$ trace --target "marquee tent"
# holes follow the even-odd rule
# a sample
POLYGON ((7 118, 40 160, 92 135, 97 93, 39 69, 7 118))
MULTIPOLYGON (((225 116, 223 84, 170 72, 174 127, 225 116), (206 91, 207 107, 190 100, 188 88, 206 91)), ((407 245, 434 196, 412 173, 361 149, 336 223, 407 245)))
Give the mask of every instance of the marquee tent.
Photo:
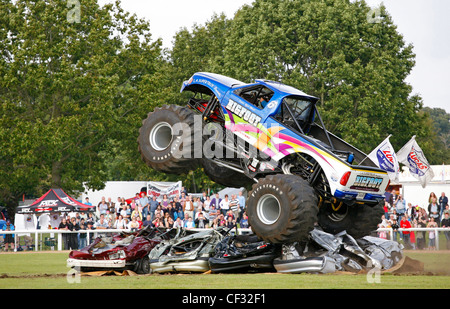
POLYGON ((88 212, 95 211, 95 206, 90 206, 79 202, 68 195, 61 189, 51 189, 41 197, 35 201, 30 205, 23 206, 17 207, 17 214, 30 214, 32 213, 37 214, 47 213, 62 212, 88 212))

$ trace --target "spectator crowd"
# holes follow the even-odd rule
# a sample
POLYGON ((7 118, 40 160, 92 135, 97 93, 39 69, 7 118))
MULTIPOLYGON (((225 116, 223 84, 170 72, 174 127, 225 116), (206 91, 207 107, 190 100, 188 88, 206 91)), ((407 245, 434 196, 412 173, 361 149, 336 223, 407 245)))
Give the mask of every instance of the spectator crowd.
MULTIPOLYGON (((450 210, 447 196, 443 191, 439 197, 433 192, 431 192, 427 201, 428 205, 426 209, 405 201, 402 195, 394 190, 390 190, 385 193, 384 214, 378 227, 392 229, 393 240, 402 241, 406 248, 436 250, 436 233, 434 230, 424 231, 417 231, 399 230, 399 229, 422 228, 434 228, 438 227, 449 228, 449 232, 445 231, 444 233, 446 240, 446 249, 450 249, 450 210)), ((385 231, 379 231, 377 235, 381 238, 389 239, 390 233, 385 231)))
MULTIPOLYGON (((95 212, 55 215, 58 220, 58 229, 74 231, 87 230, 121 229, 135 231, 147 226, 171 228, 216 228, 221 226, 245 228, 249 227, 247 215, 245 211, 246 199, 241 192, 220 198, 218 193, 210 196, 204 192, 200 194, 188 194, 183 188, 180 195, 170 198, 166 195, 160 196, 149 196, 144 192, 136 193, 135 197, 128 199, 118 197, 114 203, 110 197, 104 197, 97 203, 95 212)), ((449 232, 444 232, 447 243, 447 249, 450 249, 450 212, 448 198, 443 191, 439 197, 432 192, 429 196, 427 209, 406 201, 398 191, 393 190, 385 192, 384 214, 378 227, 391 229, 392 233, 381 230, 377 232, 379 238, 390 239, 391 234, 394 240, 403 242, 407 249, 436 249, 436 235, 434 230, 422 231, 407 231, 398 229, 413 228, 427 228, 440 227, 449 228, 449 232)), ((72 233, 63 235, 64 250, 84 248, 87 244, 87 237, 93 237, 93 233, 72 233)), ((8 235, 4 244, 12 246, 14 239, 8 235)), ((9 221, 3 230, 14 230, 14 227, 9 221)), ((87 196, 84 203, 88 205, 93 205, 87 196)))
MULTIPOLYGON (((136 193, 134 198, 126 200, 120 197, 114 202, 109 198, 102 197, 101 201, 96 206, 96 212, 82 213, 77 213, 73 216, 66 215, 62 218, 58 228, 72 231, 85 230, 118 229, 124 229, 135 231, 148 226, 155 227, 175 228, 179 227, 186 228, 216 228, 222 226, 230 228, 236 227, 243 228, 248 228, 248 218, 245 212, 246 199, 241 192, 229 196, 225 193, 224 198, 220 198, 218 193, 210 197, 204 192, 200 195, 189 195, 183 187, 180 196, 169 198, 166 194, 161 197, 149 196, 144 192, 136 193)), ((77 249, 87 245, 86 233, 74 233, 72 234, 63 234, 64 249, 77 249)), ((88 205, 93 205, 87 197, 84 203, 88 205)))

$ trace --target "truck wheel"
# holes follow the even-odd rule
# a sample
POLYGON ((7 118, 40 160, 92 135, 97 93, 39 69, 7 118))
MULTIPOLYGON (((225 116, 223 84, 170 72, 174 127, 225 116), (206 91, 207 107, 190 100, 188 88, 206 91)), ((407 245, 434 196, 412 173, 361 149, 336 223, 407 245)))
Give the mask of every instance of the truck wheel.
POLYGON ((255 234, 267 242, 274 243, 282 243, 307 240, 310 231, 314 228, 314 225, 317 221, 318 205, 318 199, 314 190, 309 183, 298 176, 281 174, 277 175, 270 175, 260 180, 253 188, 249 195, 247 210, 249 220, 249 224, 255 234))
POLYGON ((246 189, 251 187, 251 185, 255 183, 254 181, 243 174, 223 166, 217 164, 213 161, 204 157, 202 160, 202 164, 205 174, 214 182, 227 187, 241 188, 242 187, 246 188, 246 189))
POLYGON ((147 119, 144 120, 139 132, 138 143, 141 156, 144 161, 149 167, 162 172, 172 174, 183 174, 200 166, 200 160, 194 157, 194 136, 198 136, 201 144, 201 126, 194 126, 194 115, 188 108, 175 105, 165 105, 149 113, 147 119))
POLYGON ((373 231, 377 229, 377 225, 381 222, 381 217, 384 213, 383 204, 384 206, 384 201, 382 201, 373 207, 366 204, 357 204, 349 206, 344 203, 340 206, 334 208, 338 210, 333 210, 331 206, 322 206, 319 211, 319 224, 326 233, 336 234, 345 230, 350 235, 357 239, 368 235, 373 231))

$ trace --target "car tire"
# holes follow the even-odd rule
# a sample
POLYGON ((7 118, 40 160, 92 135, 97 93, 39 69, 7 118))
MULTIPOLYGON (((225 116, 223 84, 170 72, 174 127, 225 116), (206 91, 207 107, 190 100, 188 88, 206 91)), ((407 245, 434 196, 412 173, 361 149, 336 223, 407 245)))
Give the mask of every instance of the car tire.
POLYGON ((199 139, 202 144, 202 129, 201 125, 195 125, 194 116, 193 112, 186 107, 182 107, 177 105, 164 105, 149 113, 147 117, 143 122, 139 131, 138 144, 139 151, 144 162, 151 168, 161 172, 172 174, 181 174, 186 173, 200 166, 200 158, 195 158, 195 138, 199 139))
POLYGON ((150 265, 150 261, 148 256, 145 257, 137 261, 136 264, 135 270, 137 274, 149 274, 151 270, 150 265))
POLYGON ((247 203, 247 212, 249 220, 249 224, 254 233, 266 242, 275 243, 282 243, 300 241, 306 241, 317 220, 318 206, 318 199, 314 190, 309 183, 298 176, 280 174, 278 175, 270 175, 258 181, 258 183, 254 184, 247 203))

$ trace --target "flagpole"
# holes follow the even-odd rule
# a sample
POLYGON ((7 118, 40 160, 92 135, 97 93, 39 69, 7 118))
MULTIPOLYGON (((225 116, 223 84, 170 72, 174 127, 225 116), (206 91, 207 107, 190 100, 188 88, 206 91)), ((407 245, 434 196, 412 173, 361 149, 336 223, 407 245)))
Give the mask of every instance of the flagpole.
MULTIPOLYGON (((360 163, 359 161, 359 165, 360 165, 370 156, 366 154, 366 156, 360 163)), ((389 139, 392 135, 393 134, 389 134, 389 136, 382 141, 389 139)))

